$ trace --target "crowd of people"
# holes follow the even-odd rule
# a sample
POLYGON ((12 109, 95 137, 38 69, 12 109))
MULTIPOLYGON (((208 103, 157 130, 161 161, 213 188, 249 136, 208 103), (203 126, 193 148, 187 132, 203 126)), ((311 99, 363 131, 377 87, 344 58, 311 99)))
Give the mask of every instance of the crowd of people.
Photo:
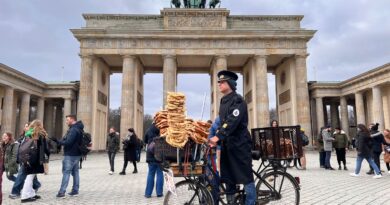
MULTIPOLYGON (((76 115, 66 115, 66 124, 70 127, 64 137, 60 139, 49 138, 40 120, 36 120, 25 124, 24 131, 16 141, 12 133, 7 132, 3 134, 0 149, 0 173, 5 172, 7 179, 14 182, 9 198, 14 199, 20 198, 22 203, 35 201, 42 198, 37 193, 41 185, 36 174, 43 174, 48 172, 48 165, 50 154, 47 141, 52 140, 59 146, 63 146, 62 175, 62 181, 56 198, 64 198, 71 175, 73 179, 73 184, 68 196, 77 196, 79 192, 80 179, 79 170, 84 157, 80 148, 84 135, 84 126, 82 122, 77 120, 76 115)), ((236 93, 236 85, 237 75, 229 71, 222 71, 218 73, 219 90, 223 93, 218 117, 212 123, 208 142, 211 147, 216 147, 216 153, 211 161, 221 178, 229 179, 226 186, 228 192, 236 188, 236 184, 243 184, 246 195, 246 205, 254 205, 256 201, 256 190, 252 170, 252 156, 251 152, 252 142, 248 128, 248 117, 247 106, 242 97, 236 93)), ((145 133, 144 140, 140 140, 133 128, 129 128, 125 137, 121 139, 114 127, 110 128, 107 136, 106 147, 109 165, 109 174, 113 175, 115 171, 115 157, 122 145, 124 153, 124 163, 120 175, 126 175, 126 169, 129 161, 134 165, 133 174, 138 174, 137 163, 140 159, 143 144, 147 144, 146 161, 148 165, 147 181, 144 196, 151 199, 154 187, 158 198, 163 196, 163 172, 159 162, 154 158, 154 139, 160 136, 160 132, 154 122, 145 133)), ((354 141, 357 150, 356 167, 351 176, 358 176, 364 159, 370 164, 370 171, 366 174, 374 174, 373 178, 382 178, 382 173, 380 163, 381 154, 384 150, 384 159, 387 169, 390 175, 390 131, 386 129, 380 133, 378 123, 372 123, 368 128, 362 124, 357 125, 357 134, 354 141)), ((350 147, 350 140, 344 131, 338 127, 334 129, 329 125, 321 128, 315 143, 319 152, 320 167, 329 170, 334 170, 331 164, 332 151, 335 150, 338 164, 338 170, 347 170, 346 153, 350 147)), ((299 133, 303 149, 302 157, 291 162, 296 166, 305 171, 306 167, 305 146, 309 145, 309 140, 302 128, 299 133)), ((274 120, 270 122, 270 127, 279 127, 278 121, 274 120)), ((234 195, 226 195, 227 202, 232 202, 234 195)), ((0 180, 0 195, 1 193, 1 177, 0 180)), ((219 200, 215 200, 217 205, 219 200)))

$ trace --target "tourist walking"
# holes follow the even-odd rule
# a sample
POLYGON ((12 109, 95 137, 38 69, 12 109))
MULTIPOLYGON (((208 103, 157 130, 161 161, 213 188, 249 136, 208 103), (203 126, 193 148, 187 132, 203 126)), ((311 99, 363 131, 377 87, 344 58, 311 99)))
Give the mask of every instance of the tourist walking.
MULTIPOLYGON (((383 145, 384 151, 384 161, 386 164, 387 170, 390 175, 390 146, 388 145, 383 145)), ((386 142, 386 143, 390 144, 390 130, 388 129, 384 129, 384 138, 386 142)))
POLYGON ((367 159, 365 160, 372 166, 375 173, 375 175, 373 178, 377 179, 382 177, 381 173, 379 169, 375 163, 372 158, 372 151, 370 146, 371 142, 370 141, 372 140, 370 136, 370 133, 366 126, 362 124, 358 124, 357 129, 357 139, 356 143, 357 147, 357 155, 355 172, 354 173, 350 173, 350 175, 355 177, 359 176, 361 166, 363 159, 367 159))
POLYGON ((333 141, 335 140, 333 137, 332 130, 330 125, 328 125, 327 124, 326 129, 325 128, 322 132, 322 136, 324 145, 325 157, 325 169, 330 170, 334 170, 331 165, 330 162, 331 157, 331 153, 333 149, 333 141))
POLYGON ((156 191, 157 197, 162 197, 163 195, 163 183, 164 185, 163 177, 163 173, 161 169, 160 165, 157 161, 154 156, 153 149, 154 144, 153 141, 154 138, 159 137, 160 133, 159 129, 156 126, 154 122, 153 122, 151 126, 148 129, 145 134, 144 139, 145 144, 147 144, 147 152, 146 161, 148 164, 148 170, 146 186, 145 191, 145 195, 143 195, 147 198, 151 198, 155 183, 155 178, 156 180, 156 191))
POLYGON ((25 172, 27 176, 24 183, 23 188, 21 192, 21 203, 31 202, 41 198, 39 195, 36 195, 36 192, 33 187, 33 181, 36 174, 40 174, 45 173, 44 163, 48 163, 50 154, 46 138, 47 138, 47 133, 44 129, 41 120, 35 120, 30 123, 29 129, 25 134, 26 139, 24 141, 20 146, 18 153, 20 161, 23 165, 25 172))
POLYGON ((6 177, 11 181, 15 182, 16 178, 15 176, 18 172, 17 156, 19 145, 19 143, 15 141, 13 136, 11 133, 7 132, 3 134, 2 139, 2 146, 1 146, 4 153, 4 170, 6 173, 6 177))
MULTIPOLYGON (((211 146, 221 145, 221 179, 225 180, 227 192, 231 192, 235 190, 237 184, 243 184, 246 195, 245 205, 254 205, 256 201, 256 190, 252 170, 252 156, 251 154, 252 142, 248 128, 248 114, 247 105, 244 99, 240 95, 236 93, 236 88, 238 76, 231 71, 223 70, 218 73, 218 83, 219 91, 224 95, 220 102, 219 116, 221 121, 221 124, 216 135, 209 140, 211 146)), ((228 203, 233 203, 234 195, 228 194, 227 199, 228 203)))
POLYGON ((348 138, 344 131, 342 130, 338 127, 335 129, 334 136, 335 140, 334 143, 334 147, 335 147, 338 164, 339 165, 338 170, 340 170, 342 169, 341 164, 342 161, 344 166, 344 170, 348 170, 346 164, 346 152, 348 149, 348 138))
MULTIPOLYGON (((24 184, 27 175, 25 171, 24 164, 20 162, 19 156, 17 154, 17 162, 19 165, 19 169, 15 180, 12 188, 11 193, 9 196, 9 198, 14 199, 16 199, 20 197, 20 194, 24 184)), ((19 145, 18 148, 18 152, 20 146, 26 139, 25 133, 29 130, 29 123, 26 123, 24 127, 24 129, 22 133, 17 141, 19 145)), ((41 187, 41 183, 38 180, 37 176, 36 174, 33 180, 33 188, 37 194, 39 188, 41 187)))
MULTIPOLYGON (((372 156, 375 163, 379 169, 380 170, 381 170, 380 163, 380 156, 382 152, 382 148, 383 144, 386 144, 383 134, 378 130, 379 124, 380 123, 371 123, 370 126, 370 133, 372 140, 372 156)), ((370 171, 369 171, 366 173, 370 175, 374 174, 373 168, 370 165, 370 171)))
POLYGON ((128 163, 128 161, 132 162, 134 167, 133 174, 138 173, 137 166, 137 162, 138 158, 137 153, 140 148, 140 144, 137 136, 133 128, 130 128, 129 127, 127 136, 125 138, 122 143, 123 144, 124 156, 124 163, 123 167, 122 172, 118 173, 121 175, 125 175, 126 173, 125 171, 127 167, 128 163))
POLYGON ((115 128, 111 127, 109 131, 109 133, 107 137, 106 148, 108 155, 109 160, 110 168, 109 174, 112 175, 114 172, 114 166, 116 153, 119 151, 120 147, 120 140, 119 135, 115 130, 115 128))
POLYGON ((79 162, 81 158, 81 154, 79 146, 80 146, 82 142, 84 125, 81 121, 77 121, 76 115, 66 115, 66 123, 69 128, 63 139, 58 141, 58 144, 64 146, 64 158, 62 162, 62 180, 60 188, 56 196, 57 198, 61 198, 65 197, 65 193, 70 179, 71 174, 73 178, 73 184, 71 192, 68 193, 68 195, 73 196, 77 196, 79 193, 80 180, 79 173, 79 162))

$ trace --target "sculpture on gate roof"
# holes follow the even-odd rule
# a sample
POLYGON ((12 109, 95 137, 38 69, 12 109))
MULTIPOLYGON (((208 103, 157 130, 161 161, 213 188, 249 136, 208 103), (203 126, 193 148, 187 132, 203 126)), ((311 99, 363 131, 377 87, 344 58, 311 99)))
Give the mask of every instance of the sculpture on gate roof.
MULTIPOLYGON (((171 0, 171 8, 173 4, 174 7, 175 5, 175 8, 204 8, 206 7, 206 0, 183 0, 183 7, 182 7, 182 3, 181 0, 171 0)), ((216 8, 217 4, 220 8, 221 2, 221 0, 209 0, 209 8, 216 8)))

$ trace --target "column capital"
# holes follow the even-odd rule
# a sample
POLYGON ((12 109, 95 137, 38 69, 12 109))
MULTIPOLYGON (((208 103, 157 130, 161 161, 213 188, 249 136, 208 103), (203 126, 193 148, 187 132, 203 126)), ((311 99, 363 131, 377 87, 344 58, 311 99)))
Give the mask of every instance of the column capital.
POLYGON ((137 57, 137 56, 133 54, 121 54, 123 60, 124 59, 129 59, 127 58, 136 59, 137 57))
POLYGON ((219 59, 225 59, 230 55, 226 53, 222 53, 214 55, 214 57, 216 60, 219 59))
POLYGON ((377 85, 375 85, 371 88, 374 89, 381 89, 381 85, 379 84, 377 85))
POLYGON ((294 56, 295 59, 300 58, 305 58, 305 59, 310 55, 307 53, 296 53, 294 56))
POLYGON ((84 59, 82 58, 86 58, 93 59, 97 57, 93 54, 89 53, 81 53, 79 54, 80 58, 84 59))
POLYGON ((270 56, 266 54, 255 54, 254 53, 253 58, 257 60, 258 59, 265 59, 265 60, 270 56))
POLYGON ((162 57, 164 59, 176 59, 176 55, 174 54, 163 54, 162 57))

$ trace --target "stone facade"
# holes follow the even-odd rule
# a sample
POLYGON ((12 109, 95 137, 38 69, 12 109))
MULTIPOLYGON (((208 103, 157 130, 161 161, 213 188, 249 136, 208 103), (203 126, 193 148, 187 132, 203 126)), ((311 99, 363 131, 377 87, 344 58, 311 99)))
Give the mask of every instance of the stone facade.
POLYGON ((35 119, 38 119, 42 121, 50 137, 61 138, 66 132, 65 119, 64 115, 72 114, 72 102, 77 101, 78 83, 76 82, 46 82, 46 83, 33 78, 3 64, 0 64, 0 81, 1 115, 0 123, 1 125, 1 133, 10 132, 17 137, 23 130, 24 124, 35 119), (54 115, 54 107, 58 111, 54 115))
MULTIPOLYGON (((167 92, 177 90, 177 73, 208 73, 211 78, 211 120, 218 116, 219 102, 222 96, 217 89, 217 72, 226 69, 241 73, 244 77, 244 97, 248 103, 251 128, 269 126, 269 103, 267 79, 267 73, 274 73, 279 80, 281 74, 280 70, 285 69, 289 77, 289 83, 277 86, 277 95, 285 96, 283 106, 278 106, 279 113, 283 116, 280 120, 282 125, 300 124, 307 132, 311 133, 306 70, 307 43, 313 36, 315 31, 301 28, 300 23, 304 16, 240 16, 230 15, 230 11, 226 9, 162 9, 160 15, 123 15, 101 14, 84 14, 85 26, 79 29, 70 29, 80 43, 80 51, 82 59, 82 67, 80 87, 79 107, 87 108, 78 111, 79 116, 86 124, 86 130, 91 132, 94 137, 101 139, 105 138, 106 132, 99 128, 107 118, 108 105, 93 106, 96 99, 93 97, 98 90, 102 95, 109 96, 108 90, 97 88, 101 87, 100 77, 96 81, 95 77, 102 69, 109 73, 123 72, 121 118, 121 133, 123 137, 129 127, 134 127, 139 136, 143 135, 142 123, 143 111, 143 88, 141 80, 144 73, 163 73, 163 88, 164 96, 162 107, 167 92), (286 95, 282 91, 290 90, 286 95)), ((104 149, 104 146, 96 145, 95 149, 104 149)))
POLYGON ((368 126, 371 123, 380 123, 379 130, 390 127, 390 64, 386 64, 379 67, 342 82, 309 82, 310 98, 313 99, 310 103, 315 104, 316 109, 312 109, 313 129, 314 133, 318 133, 319 128, 329 123, 334 127, 340 127, 349 134, 350 138, 355 136, 357 124, 364 124, 368 126), (327 116, 327 107, 330 107, 330 116, 327 116))

